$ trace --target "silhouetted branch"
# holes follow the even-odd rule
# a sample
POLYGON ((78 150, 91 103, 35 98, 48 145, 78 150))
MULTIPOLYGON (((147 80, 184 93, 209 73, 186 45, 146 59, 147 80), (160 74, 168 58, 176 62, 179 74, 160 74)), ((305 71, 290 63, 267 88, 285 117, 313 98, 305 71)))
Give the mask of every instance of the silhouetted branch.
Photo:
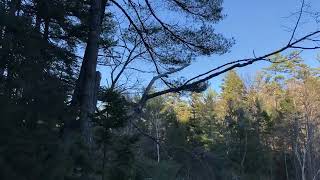
POLYGON ((162 74, 160 74, 152 78, 152 79, 149 83, 143 94, 141 99, 139 103, 140 105, 144 105, 144 104, 148 99, 148 94, 150 91, 155 82, 159 79, 166 77, 168 77, 168 75, 178 72, 182 70, 188 66, 190 65, 188 64, 186 65, 185 65, 179 68, 175 69, 172 70, 162 74))
POLYGON ((252 64, 258 61, 266 60, 267 59, 271 56, 285 51, 289 49, 307 49, 309 50, 320 49, 318 46, 312 47, 294 46, 316 35, 320 35, 320 31, 316 31, 302 37, 302 38, 296 40, 277 50, 259 57, 247 59, 238 60, 227 63, 211 70, 205 73, 199 75, 193 78, 192 78, 182 85, 181 86, 160 91, 147 95, 147 99, 149 99, 169 93, 177 92, 187 90, 197 85, 197 84, 205 82, 219 75, 239 67, 244 67, 252 64), (202 76, 207 76, 203 78, 196 81, 192 82, 191 81, 201 77, 204 77, 202 76), (224 69, 223 68, 229 65, 232 65, 228 67, 224 69), (223 69, 214 73, 213 72, 218 70, 223 69))
POLYGON ((305 4, 305 0, 302 0, 302 4, 300 8, 299 15, 297 21, 295 25, 289 41, 288 44, 289 45, 292 41, 294 37, 300 22, 303 12, 303 11, 305 4))
POLYGON ((126 17, 130 23, 134 28, 140 37, 143 43, 151 58, 153 62, 158 73, 160 74, 160 71, 153 54, 152 52, 153 52, 152 48, 146 41, 141 30, 140 30, 131 17, 127 12, 120 4, 113 0, 110 0, 110 2, 111 2, 119 8, 120 10, 126 17))

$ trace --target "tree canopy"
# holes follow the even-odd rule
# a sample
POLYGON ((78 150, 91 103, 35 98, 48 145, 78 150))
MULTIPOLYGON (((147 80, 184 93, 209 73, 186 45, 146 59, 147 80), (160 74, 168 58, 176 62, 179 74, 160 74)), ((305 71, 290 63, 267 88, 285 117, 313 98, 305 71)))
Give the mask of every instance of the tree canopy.
POLYGON ((302 36, 296 36, 306 4, 303 0, 297 20, 287 44, 274 51, 264 55, 230 61, 201 74, 195 74, 188 79, 178 74, 186 68, 191 67, 195 61, 204 56, 221 55, 227 53, 235 42, 233 38, 227 37, 215 30, 216 24, 225 18, 222 0, 85 0, 0 0, 0 161, 0 179, 48 180, 115 179, 119 180, 164 179, 202 179, 289 179, 314 180, 319 179, 319 114, 318 110, 320 98, 319 68, 309 67, 300 55, 302 50, 316 50, 320 31, 316 30, 302 36), (259 61, 270 61, 270 66, 259 72, 248 87, 236 70, 259 61), (213 90, 208 81, 226 72, 220 90, 213 90), (144 76, 149 82, 141 82, 144 76))

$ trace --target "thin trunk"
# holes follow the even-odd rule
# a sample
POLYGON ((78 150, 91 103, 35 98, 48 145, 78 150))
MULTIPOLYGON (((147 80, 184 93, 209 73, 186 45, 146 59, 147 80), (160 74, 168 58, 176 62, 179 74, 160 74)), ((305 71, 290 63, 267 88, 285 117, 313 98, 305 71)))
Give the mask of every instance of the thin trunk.
POLYGON ((320 169, 319 169, 314 176, 312 180, 316 180, 316 179, 320 172, 320 169))
POLYGON ((315 171, 315 167, 313 165, 313 149, 314 130, 314 126, 310 121, 308 115, 306 115, 307 123, 307 136, 306 153, 306 157, 307 165, 306 169, 308 170, 308 179, 312 179, 314 176, 316 172, 315 171))
POLYGON ((241 179, 244 173, 245 167, 244 168, 244 163, 246 158, 247 152, 247 132, 245 132, 245 143, 243 156, 241 162, 241 179))
POLYGON ((286 154, 284 151, 284 157, 285 167, 286 175, 286 179, 289 180, 289 176, 288 172, 287 161, 286 154))
POLYGON ((305 168, 306 162, 306 151, 304 148, 303 153, 303 160, 301 168, 301 175, 302 177, 301 176, 302 180, 306 180, 305 168))
POLYGON ((156 131, 156 141, 157 139, 156 145, 157 157, 157 161, 159 164, 160 160, 160 147, 159 143, 160 139, 159 124, 159 119, 156 119, 156 123, 155 121, 156 125, 155 123, 156 127, 155 125, 156 131))

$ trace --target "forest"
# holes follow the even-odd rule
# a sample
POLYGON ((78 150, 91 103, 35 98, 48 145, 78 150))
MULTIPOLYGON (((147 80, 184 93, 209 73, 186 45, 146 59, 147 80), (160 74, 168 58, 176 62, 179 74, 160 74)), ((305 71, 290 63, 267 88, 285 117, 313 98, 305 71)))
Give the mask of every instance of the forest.
POLYGON ((217 31, 214 27, 226 18, 223 0, 0 0, 0 180, 320 180, 320 55, 311 59, 314 63, 308 63, 302 53, 311 51, 317 53, 320 48, 320 29, 316 28, 305 34, 297 32, 304 28, 302 20, 306 16, 320 23, 320 12, 311 11, 307 0, 298 1, 298 12, 292 13, 294 21, 286 43, 273 51, 243 59, 238 57, 226 62, 220 62, 212 69, 206 70, 204 62, 202 73, 192 73, 190 78, 181 72, 196 69, 193 65, 202 59, 216 57, 231 52, 237 38, 229 37, 217 31), (239 73, 238 69, 244 70, 258 62, 265 62, 266 66, 247 76, 239 73), (211 80, 223 75, 222 83, 214 86, 211 80))

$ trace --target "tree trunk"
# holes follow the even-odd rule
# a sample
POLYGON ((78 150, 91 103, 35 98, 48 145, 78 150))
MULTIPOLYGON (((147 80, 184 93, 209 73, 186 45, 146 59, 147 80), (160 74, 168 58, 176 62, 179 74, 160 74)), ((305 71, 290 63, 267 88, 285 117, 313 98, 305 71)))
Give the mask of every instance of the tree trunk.
POLYGON ((80 73, 74 92, 72 102, 73 105, 79 108, 80 112, 80 124, 81 132, 84 142, 89 148, 93 147, 92 118, 94 112, 96 107, 97 99, 96 95, 97 87, 99 87, 100 81, 100 73, 96 72, 98 52, 99 48, 99 41, 100 37, 103 14, 105 10, 106 0, 91 0, 90 17, 90 24, 87 42, 84 57, 81 68, 80 73))
POLYGON ((156 140, 157 140, 156 144, 157 160, 158 164, 160 161, 160 143, 159 145, 160 139, 160 135, 159 124, 159 120, 158 116, 155 120, 155 124, 156 136, 156 140))

